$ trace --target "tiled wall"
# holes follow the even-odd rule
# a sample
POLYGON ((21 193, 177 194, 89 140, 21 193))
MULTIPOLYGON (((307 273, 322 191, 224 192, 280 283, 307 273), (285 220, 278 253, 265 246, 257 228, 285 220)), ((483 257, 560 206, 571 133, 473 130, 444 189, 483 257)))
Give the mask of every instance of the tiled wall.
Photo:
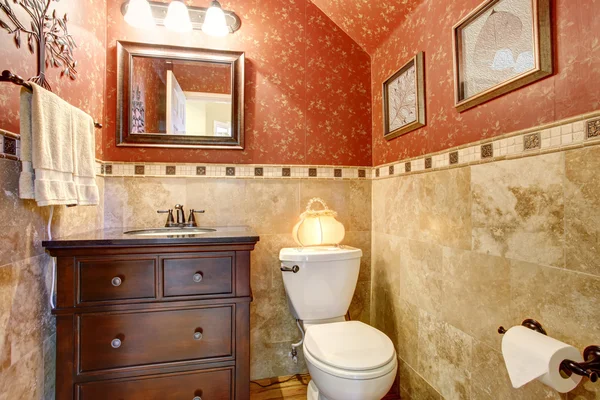
POLYGON ((260 241, 252 255, 252 286, 254 299, 251 308, 251 377, 255 379, 293 374, 306 371, 301 355, 298 365, 294 364, 288 354, 291 349, 290 345, 300 339, 300 335, 289 311, 282 280, 278 256, 281 248, 296 246, 291 236, 292 228, 311 197, 322 197, 330 207, 339 213, 339 220, 345 225, 347 232, 345 244, 361 248, 364 253, 359 281, 350 312, 353 319, 369 322, 370 303, 371 193, 371 181, 358 179, 301 179, 273 177, 269 179, 234 177, 196 177, 194 167, 190 175, 150 177, 132 176, 136 166, 130 166, 134 169, 128 172, 128 176, 105 176, 105 227, 157 227, 164 223, 164 217, 156 214, 156 210, 171 208, 178 203, 184 204, 186 208, 203 209, 207 212, 198 217, 198 223, 205 226, 248 225, 260 235, 260 241))
MULTIPOLYGON (((33 201, 21 201, 18 196, 20 162, 0 155, 0 186, 3 192, 0 198, 0 293, 0 399, 54 399, 55 359, 55 318, 50 314, 49 297, 51 282, 51 261, 41 246, 41 241, 45 239, 49 213, 49 207, 38 208, 33 201)), ((103 223, 103 205, 99 207, 55 207, 52 229, 53 236, 68 235, 101 227, 103 223)), ((99 177, 98 182, 102 199, 104 178, 99 177)))
MULTIPOLYGON (((372 255, 372 323, 390 336, 396 345, 400 361, 400 389, 404 399, 599 399, 600 388, 587 380, 573 393, 561 395, 536 381, 516 391, 510 384, 500 351, 501 337, 496 331, 499 326, 511 327, 530 317, 539 320, 551 336, 572 344, 582 350, 588 345, 600 343, 600 206, 600 147, 584 140, 582 123, 575 121, 566 129, 542 129, 534 143, 538 150, 521 149, 518 156, 493 158, 493 162, 475 162, 482 150, 459 152, 459 164, 454 168, 448 165, 452 157, 438 169, 373 180, 372 255), (544 146, 555 146, 552 151, 544 151, 544 146), (573 147, 571 141, 580 141, 573 147)), ((495 157, 514 145, 510 138, 491 145, 495 157)))

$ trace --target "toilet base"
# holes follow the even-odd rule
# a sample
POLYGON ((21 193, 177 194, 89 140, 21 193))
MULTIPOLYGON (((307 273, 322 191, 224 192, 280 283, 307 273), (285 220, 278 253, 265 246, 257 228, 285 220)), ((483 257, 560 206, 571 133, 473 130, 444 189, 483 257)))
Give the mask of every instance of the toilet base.
POLYGON ((307 400, 328 400, 328 399, 321 395, 319 395, 319 391, 317 387, 312 379, 309 383, 307 390, 307 400))

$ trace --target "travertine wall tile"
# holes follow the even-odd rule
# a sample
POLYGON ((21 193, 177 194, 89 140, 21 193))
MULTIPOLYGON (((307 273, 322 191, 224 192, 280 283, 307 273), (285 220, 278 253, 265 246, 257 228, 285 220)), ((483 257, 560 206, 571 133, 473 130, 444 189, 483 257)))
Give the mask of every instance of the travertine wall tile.
POLYGON ((571 344, 582 350, 588 345, 600 343, 600 277, 598 270, 600 263, 600 183, 597 172, 600 167, 600 151, 594 146, 518 159, 467 166, 455 169, 373 180, 372 293, 371 313, 373 324, 390 336, 403 363, 399 369, 401 398, 435 398, 438 391, 443 399, 529 399, 600 399, 600 387, 586 381, 572 393, 562 396, 537 381, 517 390, 511 386, 500 351, 502 336, 497 333, 498 326, 511 327, 530 317, 539 320, 551 336, 571 344))
POLYGON ((417 371, 446 399, 469 399, 471 390, 472 362, 472 353, 473 339, 462 331, 422 310, 419 314, 419 339, 417 371))
MULTIPOLYGON (((470 168, 461 168, 424 174, 421 178, 419 189, 419 236, 421 240, 464 249, 471 249, 471 193, 470 188, 471 172, 470 168)), ((405 198, 406 202, 411 201, 405 198)))
POLYGON ((565 197, 565 238, 566 250, 565 254, 566 268, 600 276, 600 174, 600 147, 595 146, 590 148, 568 151, 565 156, 566 164, 565 197))
POLYGON ((473 227, 473 247, 475 251, 547 265, 562 267, 564 263, 564 153, 554 153, 530 158, 496 162, 472 167, 473 227))

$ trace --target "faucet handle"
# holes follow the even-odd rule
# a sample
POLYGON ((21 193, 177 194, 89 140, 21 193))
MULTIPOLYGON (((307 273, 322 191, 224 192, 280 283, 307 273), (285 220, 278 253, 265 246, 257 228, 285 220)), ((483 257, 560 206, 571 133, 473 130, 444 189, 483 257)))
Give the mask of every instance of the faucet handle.
POLYGON ((198 213, 200 214, 205 213, 205 210, 198 210, 190 209, 190 211, 187 223, 188 225, 193 227, 197 227, 197 224, 194 213, 198 213))
POLYGON ((175 223, 172 209, 168 209, 170 210, 158 210, 157 213, 160 214, 168 214, 167 219, 167 223, 166 221, 165 227, 170 227, 174 225, 175 223))

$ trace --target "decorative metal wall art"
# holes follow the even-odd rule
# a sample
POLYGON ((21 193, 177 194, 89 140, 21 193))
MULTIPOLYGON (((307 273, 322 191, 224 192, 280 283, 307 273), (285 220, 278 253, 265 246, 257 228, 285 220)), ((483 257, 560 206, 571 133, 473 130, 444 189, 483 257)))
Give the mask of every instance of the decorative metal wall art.
POLYGON ((29 17, 29 21, 21 21, 13 9, 9 0, 0 0, 0 8, 4 13, 7 19, 0 19, 0 28, 6 30, 8 34, 13 35, 16 47, 21 49, 22 41, 26 40, 29 51, 33 54, 37 53, 38 68, 37 75, 29 80, 49 90, 52 90, 45 76, 46 69, 52 67, 62 69, 61 76, 67 76, 72 79, 76 79, 77 74, 76 69, 77 63, 73 56, 73 49, 77 47, 75 41, 69 33, 67 27, 68 17, 66 13, 62 18, 57 16, 56 10, 51 11, 50 7, 52 3, 60 0, 12 0, 13 4, 21 7, 29 17))

